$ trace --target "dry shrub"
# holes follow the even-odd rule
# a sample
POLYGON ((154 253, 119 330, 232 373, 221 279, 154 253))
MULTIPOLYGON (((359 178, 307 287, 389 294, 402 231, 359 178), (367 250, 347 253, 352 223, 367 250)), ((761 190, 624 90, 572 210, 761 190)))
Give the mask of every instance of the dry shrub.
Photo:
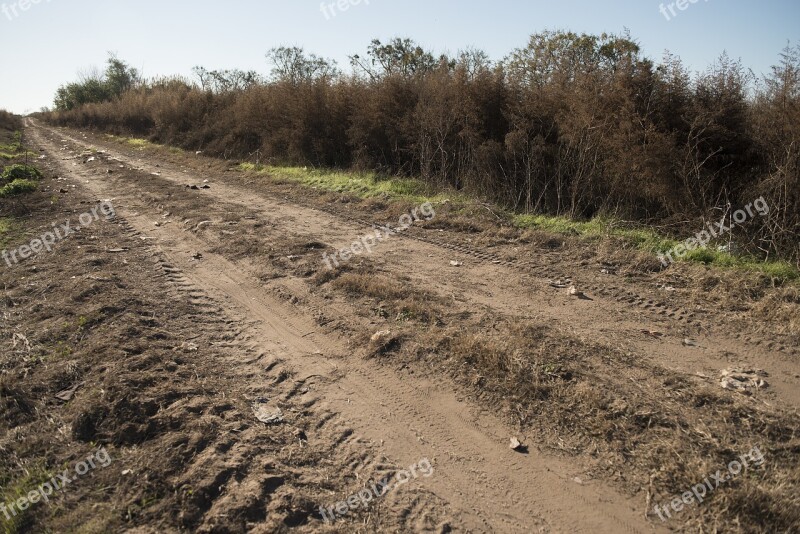
POLYGON ((380 47, 371 47, 372 64, 386 67, 352 76, 296 76, 212 91, 179 79, 161 79, 128 91, 112 102, 92 104, 48 116, 53 123, 128 133, 219 156, 264 162, 367 169, 422 178, 435 187, 450 187, 498 201, 516 210, 582 217, 604 214, 640 221, 669 223, 679 236, 687 222, 735 211, 763 195, 771 208, 769 216, 750 221, 739 237, 741 246, 756 254, 799 259, 800 201, 800 125, 800 52, 787 47, 773 73, 758 86, 743 66, 724 55, 705 72, 692 77, 678 58, 668 55, 659 64, 644 56, 629 35, 580 35, 569 32, 545 32, 532 36, 527 46, 513 51, 502 64, 492 63, 481 51, 470 51, 453 58, 419 54, 413 42, 392 41, 384 58, 380 47), (396 65, 396 56, 411 63, 396 65))

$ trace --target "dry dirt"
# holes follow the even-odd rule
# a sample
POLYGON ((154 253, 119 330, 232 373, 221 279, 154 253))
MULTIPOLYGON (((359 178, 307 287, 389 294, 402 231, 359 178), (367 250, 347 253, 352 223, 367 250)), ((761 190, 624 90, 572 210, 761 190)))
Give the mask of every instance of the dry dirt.
POLYGON ((278 532, 287 530, 359 532, 790 532, 800 530, 800 443, 798 438, 800 302, 797 287, 773 287, 756 277, 713 272, 703 267, 679 266, 663 272, 652 269, 652 261, 615 243, 594 243, 515 230, 495 223, 488 209, 469 217, 447 204, 436 205, 437 216, 328 272, 321 257, 394 220, 410 206, 388 200, 359 200, 236 171, 228 163, 185 153, 135 148, 101 135, 51 128, 28 121, 29 145, 43 155, 44 191, 15 211, 22 227, 14 247, 109 198, 118 215, 75 232, 49 252, 2 271, 2 438, 0 448, 4 487, 36 488, 37 474, 73 464, 104 445, 114 462, 79 479, 48 504, 34 505, 17 524, 18 531, 87 532, 278 532), (653 505, 669 501, 756 446, 766 459, 665 522, 653 512, 653 505), (330 524, 319 513, 380 480, 428 459, 433 469, 330 524), (769 387, 744 394, 720 388, 720 371, 729 368, 764 369, 769 387), (261 423, 253 410, 283 414, 279 424, 261 423), (551 282, 568 280, 587 295, 579 299, 551 282), (510 450, 512 436, 528 447, 525 451, 510 450), (54 395, 78 386, 67 402, 54 395))

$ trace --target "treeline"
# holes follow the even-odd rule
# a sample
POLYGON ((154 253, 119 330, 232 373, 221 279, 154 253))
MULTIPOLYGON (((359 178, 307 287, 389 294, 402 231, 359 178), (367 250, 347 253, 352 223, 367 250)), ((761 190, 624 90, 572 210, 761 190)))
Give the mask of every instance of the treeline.
POLYGON ((410 40, 373 41, 364 55, 351 56, 352 73, 343 74, 334 63, 294 48, 277 48, 267 54, 274 68, 266 79, 253 72, 195 70, 198 81, 169 78, 135 84, 107 102, 64 108, 49 117, 54 123, 145 136, 155 141, 231 158, 259 158, 272 163, 367 169, 422 178, 434 184, 463 190, 490 198, 517 210, 585 218, 599 215, 660 224, 681 233, 696 228, 702 218, 718 220, 762 196, 769 202, 770 214, 737 230, 743 248, 766 257, 800 258, 800 47, 786 47, 770 75, 760 80, 725 54, 704 72, 692 75, 676 56, 667 55, 658 62, 646 57, 629 35, 579 35, 567 32, 547 32, 533 35, 528 44, 497 63, 480 50, 467 50, 452 56, 436 56, 410 40))
POLYGON ((22 121, 20 117, 0 108, 0 130, 7 130, 11 131, 20 130, 22 126, 22 121))

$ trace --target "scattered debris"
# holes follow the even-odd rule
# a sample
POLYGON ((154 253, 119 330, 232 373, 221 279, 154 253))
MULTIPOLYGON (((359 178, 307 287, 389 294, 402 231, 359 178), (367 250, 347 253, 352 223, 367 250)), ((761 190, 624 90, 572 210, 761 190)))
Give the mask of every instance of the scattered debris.
POLYGON ((510 437, 510 449, 511 449, 517 452, 524 453, 528 453, 528 446, 523 444, 519 439, 515 437, 510 437))
POLYGON ((68 402, 72 399, 79 388, 85 385, 85 382, 82 382, 75 385, 70 388, 63 390, 59 392, 55 395, 55 398, 60 400, 64 402, 68 402))
POLYGON ((454 261, 450 261, 450 266, 455 267, 459 267, 463 266, 463 262, 452 260, 454 261))
POLYGON ((371 338, 371 342, 378 344, 382 344, 391 340, 392 336, 391 331, 387 330, 382 330, 384 331, 379 331, 374 334, 371 338))
POLYGON ((758 369, 742 369, 733 368, 720 371, 721 379, 720 384, 723 389, 740 392, 747 395, 751 394, 751 390, 755 390, 764 389, 770 385, 762 378, 769 375, 765 371, 758 369))
POLYGON ((559 279, 559 280, 549 282, 550 286, 559 289, 564 289, 570 287, 571 283, 570 279, 563 280, 563 281, 559 279))
POLYGON ((97 159, 93 156, 91 157, 89 157, 86 161, 86 163, 92 162, 96 160, 97 159))
POLYGON ((31 352, 31 345, 28 339, 25 335, 18 333, 14 333, 12 337, 12 348, 16 349, 18 344, 22 343, 22 347, 24 351, 28 353, 31 352))
POLYGON ((683 346, 692 347, 699 347, 698 343, 694 340, 691 339, 687 337, 688 338, 684 338, 683 343, 682 341, 683 346))
POLYGON ((618 266, 614 264, 610 263, 603 261, 605 262, 601 262, 601 268, 600 273, 610 275, 617 275, 618 266))
POLYGON ((647 330, 641 330, 642 333, 650 337, 652 337, 656 339, 660 339, 664 337, 664 334, 659 332, 647 330))
POLYGON ((593 300, 583 292, 579 290, 578 290, 574 285, 569 288, 569 295, 583 300, 593 300))
POLYGON ((128 248, 113 248, 115 249, 110 249, 106 252, 113 253, 120 253, 125 252, 129 250, 128 248))
POLYGON ((278 408, 274 410, 270 409, 266 404, 254 403, 252 407, 256 418, 263 423, 269 425, 274 425, 283 423, 285 419, 282 410, 278 408))
POLYGON ((183 342, 180 347, 177 347, 172 350, 188 353, 192 352, 196 352, 200 349, 197 344, 189 342, 183 342))

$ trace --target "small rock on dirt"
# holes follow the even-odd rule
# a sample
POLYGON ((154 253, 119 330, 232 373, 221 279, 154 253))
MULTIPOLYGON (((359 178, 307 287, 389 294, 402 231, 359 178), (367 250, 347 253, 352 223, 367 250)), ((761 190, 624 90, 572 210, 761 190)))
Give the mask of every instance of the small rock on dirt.
POLYGON ((253 411, 257 419, 263 423, 269 425, 274 425, 284 423, 284 416, 282 411, 280 408, 274 409, 270 409, 267 405, 257 403, 253 405, 253 411))
POLYGON ((509 447, 516 452, 525 453, 528 451, 528 447, 521 443, 519 439, 515 437, 511 437, 509 447))
POLYGON ((378 344, 382 344, 388 342, 392 337, 391 331, 387 330, 382 330, 384 331, 379 331, 374 334, 371 338, 371 342, 378 344))

